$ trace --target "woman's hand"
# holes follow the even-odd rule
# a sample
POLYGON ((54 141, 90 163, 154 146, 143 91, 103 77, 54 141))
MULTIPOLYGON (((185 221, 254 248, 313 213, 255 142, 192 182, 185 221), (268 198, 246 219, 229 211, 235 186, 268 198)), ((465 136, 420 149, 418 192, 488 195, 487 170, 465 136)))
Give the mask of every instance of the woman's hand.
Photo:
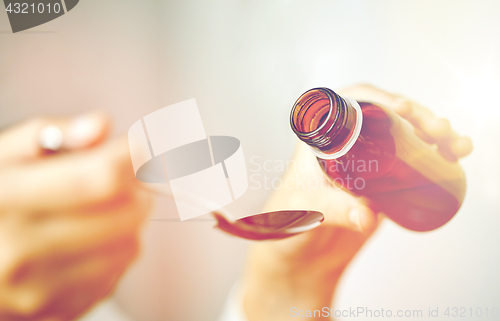
MULTIPOLYGON (((271 320, 276 321, 294 319, 289 312, 292 307, 305 310, 320 310, 331 305, 334 289, 344 269, 375 229, 378 224, 379 218, 363 201, 328 183, 315 157, 304 143, 298 143, 292 164, 283 178, 282 188, 275 191, 266 204, 263 211, 290 209, 305 209, 321 211, 325 216, 325 220, 321 226, 311 231, 285 240, 254 243, 250 249, 247 267, 243 282, 245 313, 250 321, 260 321, 271 320)), ((452 129, 448 121, 437 117, 427 109, 403 97, 388 93, 368 85, 359 85, 344 90, 338 93, 362 101, 369 101, 391 108, 413 125, 418 136, 427 143, 437 145, 444 158, 452 160, 465 156, 473 150, 470 138, 458 136, 452 129)))
POLYGON ((110 294, 120 277, 138 253, 138 240, 140 228, 151 206, 151 197, 141 189, 134 176, 126 139, 105 142, 109 124, 108 119, 98 113, 76 121, 61 119, 47 119, 31 121, 0 133, 0 320, 71 320, 84 312, 95 303, 110 294), (38 145, 39 131, 47 125, 57 125, 63 131, 63 148, 68 151, 55 154, 45 155, 38 145))

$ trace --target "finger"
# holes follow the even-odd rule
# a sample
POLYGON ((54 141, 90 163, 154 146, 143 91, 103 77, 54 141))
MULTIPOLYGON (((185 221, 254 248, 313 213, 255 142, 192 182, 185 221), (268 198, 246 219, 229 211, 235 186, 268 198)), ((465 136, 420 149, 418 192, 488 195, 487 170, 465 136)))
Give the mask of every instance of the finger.
POLYGON ((449 120, 443 118, 439 118, 433 115, 427 115, 424 113, 422 108, 414 108, 411 117, 411 122, 432 138, 433 142, 438 144, 444 144, 459 136, 453 131, 449 120))
POLYGON ((363 101, 376 103, 390 108, 400 115, 400 116, 405 117, 412 113, 412 104, 405 99, 400 96, 395 94, 389 93, 374 86, 367 84, 361 84, 363 85, 358 85, 345 89, 341 91, 341 95, 345 95, 355 99, 359 101, 363 101))
POLYGON ((430 144, 436 143, 442 156, 450 161, 454 161, 471 153, 473 148, 472 141, 467 137, 460 137, 452 128, 448 119, 439 118, 429 109, 417 103, 402 96, 386 92, 371 85, 364 84, 351 87, 344 90, 340 93, 350 96, 355 99, 377 103, 390 108, 407 120, 414 126, 416 135, 424 141, 430 144))
POLYGON ((46 149, 66 149, 71 150, 84 148, 97 145, 104 140, 108 133, 110 128, 110 122, 108 118, 105 114, 98 112, 71 118, 42 118, 31 120, 6 130, 0 134, 0 149, 2 152, 0 155, 0 163, 30 159, 40 156, 46 149))
POLYGON ((131 184, 137 184, 133 171, 126 137, 104 144, 95 149, 59 155, 41 160, 34 163, 9 168, 0 172, 0 208, 14 210, 43 211, 72 208, 102 202, 117 195, 131 184))
POLYGON ((436 143, 445 139, 449 139, 454 134, 448 120, 437 118, 430 110, 415 102, 398 95, 389 93, 370 85, 360 85, 347 90, 358 97, 357 99, 366 100, 381 104, 394 110, 401 116, 409 121, 419 129, 418 135, 428 142, 436 143))
POLYGON ((411 122, 416 127, 434 143, 438 144, 450 141, 458 136, 453 130, 450 123, 447 119, 437 117, 431 110, 413 101, 408 100, 402 97, 401 99, 412 105, 412 112, 405 118, 411 122))
POLYGON ((471 139, 467 137, 458 137, 458 136, 445 141, 438 144, 439 149, 438 150, 441 155, 447 160, 451 162, 455 162, 460 158, 466 156, 472 152, 473 147, 471 139))
POLYGON ((473 148, 473 144, 471 139, 468 137, 458 137, 451 142, 450 147, 451 151, 459 158, 464 157, 468 155, 472 152, 473 148))
MULTIPOLYGON (((438 118, 434 115, 426 108, 414 103, 415 107, 410 117, 413 124, 425 135, 431 138, 433 143, 437 144, 441 154, 447 159, 454 162, 457 158, 460 158, 466 156, 472 152, 473 148, 472 140, 467 137, 460 137, 452 128, 448 119, 438 118)), ((425 141, 429 142, 428 140, 424 139, 425 141)))

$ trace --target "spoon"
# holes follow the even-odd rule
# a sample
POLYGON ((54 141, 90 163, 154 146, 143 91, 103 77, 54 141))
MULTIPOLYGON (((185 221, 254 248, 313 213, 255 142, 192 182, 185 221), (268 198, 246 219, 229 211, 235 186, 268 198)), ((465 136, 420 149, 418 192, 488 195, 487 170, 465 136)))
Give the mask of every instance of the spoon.
MULTIPOLYGON (((311 230, 320 225, 324 218, 323 214, 317 211, 301 210, 289 210, 273 211, 250 216, 235 220, 230 213, 222 209, 211 212, 216 221, 215 228, 234 236, 245 239, 252 240, 260 240, 283 239, 311 230)), ((190 206, 208 207, 209 201, 200 199, 194 200, 185 192, 183 197, 174 197, 170 188, 164 184, 158 185, 143 184, 142 186, 148 191, 161 196, 167 197, 177 202, 189 202, 190 206)))
POLYGON ((311 230, 320 225, 324 218, 323 214, 317 211, 295 210, 284 210, 264 213, 250 216, 234 221, 230 220, 225 216, 215 212, 213 214, 217 222, 216 228, 231 235, 250 240, 260 240, 283 239, 311 230))

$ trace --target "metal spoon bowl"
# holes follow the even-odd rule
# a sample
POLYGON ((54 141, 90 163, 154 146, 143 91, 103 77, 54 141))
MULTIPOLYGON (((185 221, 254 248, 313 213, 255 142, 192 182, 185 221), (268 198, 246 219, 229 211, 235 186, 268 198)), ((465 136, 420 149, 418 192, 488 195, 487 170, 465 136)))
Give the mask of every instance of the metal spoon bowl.
POLYGON ((218 213, 212 213, 217 221, 216 228, 234 236, 250 240, 260 240, 283 239, 311 230, 320 225, 324 218, 323 214, 317 211, 295 210, 284 210, 264 213, 250 216, 234 221, 230 221, 224 216, 218 213))

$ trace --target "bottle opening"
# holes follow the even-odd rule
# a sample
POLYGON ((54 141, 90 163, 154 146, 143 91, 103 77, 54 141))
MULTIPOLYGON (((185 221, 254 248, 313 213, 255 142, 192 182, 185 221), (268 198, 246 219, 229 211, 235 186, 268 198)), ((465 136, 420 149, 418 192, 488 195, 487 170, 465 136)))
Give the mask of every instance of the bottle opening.
POLYGON ((357 113, 354 107, 343 98, 328 88, 314 88, 301 95, 295 103, 291 111, 290 120, 292 129, 299 139, 303 141, 313 148, 317 153, 327 154, 331 155, 340 151, 349 143, 350 139, 354 133, 356 122, 357 113))
POLYGON ((300 136, 311 136, 321 131, 328 125, 332 125, 338 116, 338 111, 339 111, 336 100, 331 95, 329 92, 321 88, 315 88, 317 89, 312 89, 300 96, 293 106, 291 114, 291 126, 295 133, 300 136), (335 115, 334 118, 330 116, 335 115))

